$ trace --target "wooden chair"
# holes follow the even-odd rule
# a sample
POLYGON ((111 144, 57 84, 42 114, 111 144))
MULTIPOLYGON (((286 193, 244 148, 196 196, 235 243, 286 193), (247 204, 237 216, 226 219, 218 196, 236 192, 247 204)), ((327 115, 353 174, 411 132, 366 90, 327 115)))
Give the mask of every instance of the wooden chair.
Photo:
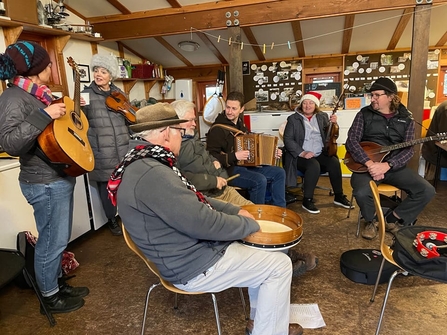
MULTIPOLYGON (((395 196, 397 196, 399 191, 401 191, 400 189, 394 186, 387 184, 382 183, 378 185, 379 194, 380 193, 394 192, 395 196)), ((356 237, 358 237, 360 233, 360 224, 362 216, 360 209, 359 209, 357 221, 357 224, 356 237)), ((351 204, 352 204, 354 199, 354 195, 353 193, 350 200, 351 204)), ((348 211, 347 218, 351 217, 350 216, 351 208, 349 208, 348 211)))
POLYGON ((385 242, 385 220, 380 201, 379 189, 374 181, 370 181, 370 187, 372 192, 377 216, 379 225, 378 228, 380 243, 380 248, 383 258, 378 274, 377 278, 372 295, 370 301, 374 303, 375 296, 377 289, 381 276, 385 261, 389 262, 396 266, 399 269, 395 270, 389 279, 387 288, 386 293, 384 298, 380 315, 375 335, 378 335, 380 330, 381 325, 387 301, 392 283, 395 277, 400 274, 408 274, 405 270, 400 267, 393 259, 393 250, 385 242))
MULTIPOLYGON (((221 329, 218 310, 217 301, 215 293, 209 292, 189 292, 181 290, 176 287, 168 281, 162 278, 155 264, 148 259, 139 248, 133 241, 125 228, 123 223, 122 227, 123 235, 126 243, 131 250, 135 253, 144 261, 147 266, 158 278, 159 282, 152 285, 149 288, 146 295, 143 318, 141 331, 141 335, 144 335, 145 331, 145 324, 147 316, 147 312, 150 294, 153 289, 161 284, 169 291, 175 293, 175 301, 174 308, 177 309, 178 308, 177 303, 178 303, 177 296, 179 294, 192 295, 196 295, 201 294, 210 293, 212 298, 214 309, 215 315, 218 334, 220 335, 222 334, 221 329)), ((246 306, 242 288, 239 288, 242 304, 244 311, 245 319, 248 320, 248 317, 246 311, 246 306)))

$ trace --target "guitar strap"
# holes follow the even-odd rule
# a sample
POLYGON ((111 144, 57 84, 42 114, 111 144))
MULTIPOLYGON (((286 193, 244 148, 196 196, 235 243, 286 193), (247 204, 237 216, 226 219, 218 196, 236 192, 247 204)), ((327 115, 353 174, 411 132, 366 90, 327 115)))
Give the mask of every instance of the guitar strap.
POLYGON ((63 170, 70 167, 70 165, 65 163, 59 162, 53 162, 48 158, 40 147, 39 145, 36 145, 33 151, 33 149, 29 150, 31 154, 34 154, 41 159, 49 166, 56 171, 59 175, 60 176, 64 178, 68 176, 63 170))

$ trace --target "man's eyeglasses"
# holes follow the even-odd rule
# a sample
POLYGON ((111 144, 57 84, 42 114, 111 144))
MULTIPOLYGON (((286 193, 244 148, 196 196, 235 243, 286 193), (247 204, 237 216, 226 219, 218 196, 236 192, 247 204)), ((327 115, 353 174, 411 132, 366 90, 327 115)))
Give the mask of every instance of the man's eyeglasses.
POLYGON ((371 94, 371 98, 378 99, 382 96, 387 94, 385 93, 380 94, 374 93, 376 94, 371 94))
POLYGON ((185 128, 175 127, 170 126, 171 129, 176 129, 180 131, 182 137, 185 136, 186 132, 186 129, 185 128))

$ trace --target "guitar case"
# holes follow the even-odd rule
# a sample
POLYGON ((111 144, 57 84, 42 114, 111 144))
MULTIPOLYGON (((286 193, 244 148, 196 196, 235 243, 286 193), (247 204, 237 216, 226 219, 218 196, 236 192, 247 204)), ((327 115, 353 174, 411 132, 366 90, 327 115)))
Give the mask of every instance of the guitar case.
MULTIPOLYGON (((354 282, 369 285, 375 285, 379 270, 383 257, 379 249, 353 249, 345 252, 341 255, 340 264, 341 272, 349 279, 354 282)), ((387 282, 394 271, 399 268, 389 262, 385 262, 384 265, 379 283, 383 283, 387 282)))

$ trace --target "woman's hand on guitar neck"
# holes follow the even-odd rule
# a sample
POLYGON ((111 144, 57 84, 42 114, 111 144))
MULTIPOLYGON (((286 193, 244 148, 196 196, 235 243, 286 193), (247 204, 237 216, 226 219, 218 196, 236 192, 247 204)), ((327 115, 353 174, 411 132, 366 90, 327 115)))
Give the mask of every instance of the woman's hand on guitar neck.
POLYGON ((57 119, 64 116, 66 113, 66 107, 65 103, 56 103, 50 105, 44 109, 47 114, 53 119, 57 119))
POLYGON ((378 181, 384 179, 385 175, 385 173, 389 171, 390 169, 390 165, 389 167, 388 163, 376 162, 369 161, 364 164, 368 167, 368 171, 374 180, 378 181))

